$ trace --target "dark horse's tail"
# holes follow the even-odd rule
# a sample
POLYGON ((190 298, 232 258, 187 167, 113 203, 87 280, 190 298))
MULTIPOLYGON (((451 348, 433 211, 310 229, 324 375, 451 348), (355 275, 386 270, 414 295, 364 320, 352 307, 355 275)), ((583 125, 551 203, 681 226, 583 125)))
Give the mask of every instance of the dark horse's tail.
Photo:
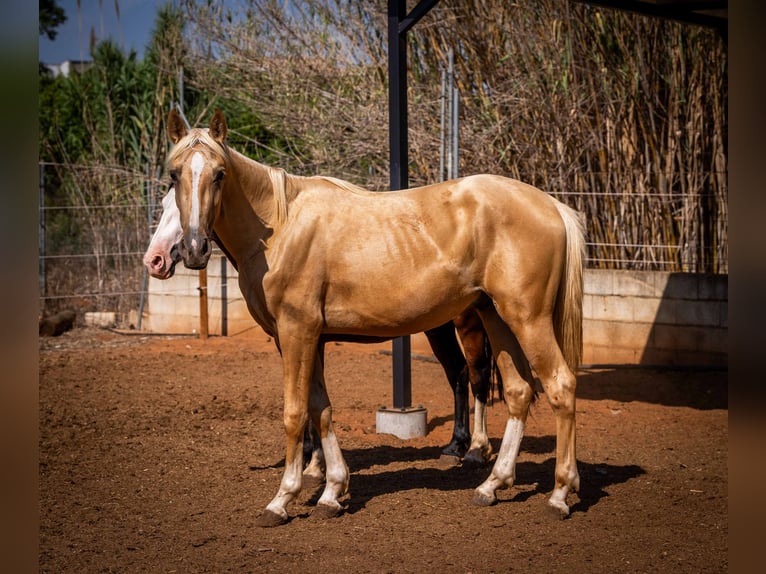
POLYGON ((502 377, 492 351, 488 335, 485 330, 484 334, 483 355, 487 361, 489 373, 485 373, 489 383, 487 398, 487 406, 493 406, 495 398, 495 389, 497 389, 498 400, 504 401, 503 388, 503 384, 502 377))

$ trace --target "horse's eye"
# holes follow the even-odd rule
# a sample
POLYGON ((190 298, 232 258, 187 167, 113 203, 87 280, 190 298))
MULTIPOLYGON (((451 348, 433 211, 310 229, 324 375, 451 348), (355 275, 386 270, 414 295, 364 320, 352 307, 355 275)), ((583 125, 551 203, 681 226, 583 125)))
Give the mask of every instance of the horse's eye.
POLYGON ((169 174, 172 182, 175 183, 178 181, 178 173, 176 170, 172 170, 169 174))
POLYGON ((223 180, 225 173, 223 170, 220 170, 215 173, 214 178, 214 183, 219 183, 223 180))

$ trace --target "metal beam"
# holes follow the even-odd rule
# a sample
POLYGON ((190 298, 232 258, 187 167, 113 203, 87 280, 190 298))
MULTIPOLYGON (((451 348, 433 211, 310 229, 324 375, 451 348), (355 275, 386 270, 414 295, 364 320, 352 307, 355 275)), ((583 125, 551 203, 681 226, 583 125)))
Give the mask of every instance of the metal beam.
MULTIPOLYGON (((421 0, 408 15, 406 8, 406 0, 388 0, 388 59, 389 81, 389 132, 390 154, 390 190, 408 189, 408 123, 407 100, 407 51, 406 34, 439 0, 421 0)), ((393 341, 393 407, 399 409, 411 407, 411 367, 410 337, 399 337, 393 341)))
POLYGON ((662 1, 642 0, 574 0, 580 3, 607 8, 638 13, 644 15, 696 25, 716 28, 725 32, 728 21, 728 0, 699 0, 695 1, 673 0, 662 1))
MULTIPOLYGON (((389 132, 390 154, 390 190, 404 189, 408 188, 408 137, 407 92, 407 64, 406 33, 399 33, 400 23, 406 15, 406 0, 388 0, 388 55, 389 77, 389 132)), ((393 407, 403 409, 411 406, 411 368, 410 337, 395 338, 392 345, 393 361, 393 407)))
POLYGON ((438 0, 421 0, 418 5, 415 6, 412 11, 401 20, 399 24, 399 33, 404 35, 408 31, 440 1, 438 0))

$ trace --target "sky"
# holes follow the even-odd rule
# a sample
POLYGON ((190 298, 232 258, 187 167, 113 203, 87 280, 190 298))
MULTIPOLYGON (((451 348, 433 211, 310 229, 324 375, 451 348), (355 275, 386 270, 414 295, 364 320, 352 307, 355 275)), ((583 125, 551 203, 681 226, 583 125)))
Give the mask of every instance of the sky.
POLYGON ((58 34, 52 43, 46 36, 39 36, 39 61, 48 64, 57 64, 67 60, 90 60, 90 34, 93 27, 98 41, 110 38, 127 53, 133 48, 141 59, 150 39, 158 7, 165 4, 169 0, 118 0, 120 16, 118 21, 115 0, 81 0, 80 16, 78 21, 77 0, 57 0, 57 4, 63 8, 68 20, 56 29, 58 34))

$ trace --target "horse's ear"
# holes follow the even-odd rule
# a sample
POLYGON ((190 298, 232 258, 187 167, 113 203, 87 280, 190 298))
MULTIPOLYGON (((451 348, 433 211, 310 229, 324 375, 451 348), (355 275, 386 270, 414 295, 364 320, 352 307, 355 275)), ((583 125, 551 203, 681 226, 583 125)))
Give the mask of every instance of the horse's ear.
POLYGON ((225 117, 223 113, 220 109, 216 108, 212 118, 211 119, 209 127, 209 133, 211 137, 219 143, 224 144, 226 140, 227 128, 225 117))
POLYGON ((175 144, 187 134, 187 130, 184 122, 181 116, 175 107, 171 109, 168 117, 167 124, 168 135, 171 142, 175 144))

